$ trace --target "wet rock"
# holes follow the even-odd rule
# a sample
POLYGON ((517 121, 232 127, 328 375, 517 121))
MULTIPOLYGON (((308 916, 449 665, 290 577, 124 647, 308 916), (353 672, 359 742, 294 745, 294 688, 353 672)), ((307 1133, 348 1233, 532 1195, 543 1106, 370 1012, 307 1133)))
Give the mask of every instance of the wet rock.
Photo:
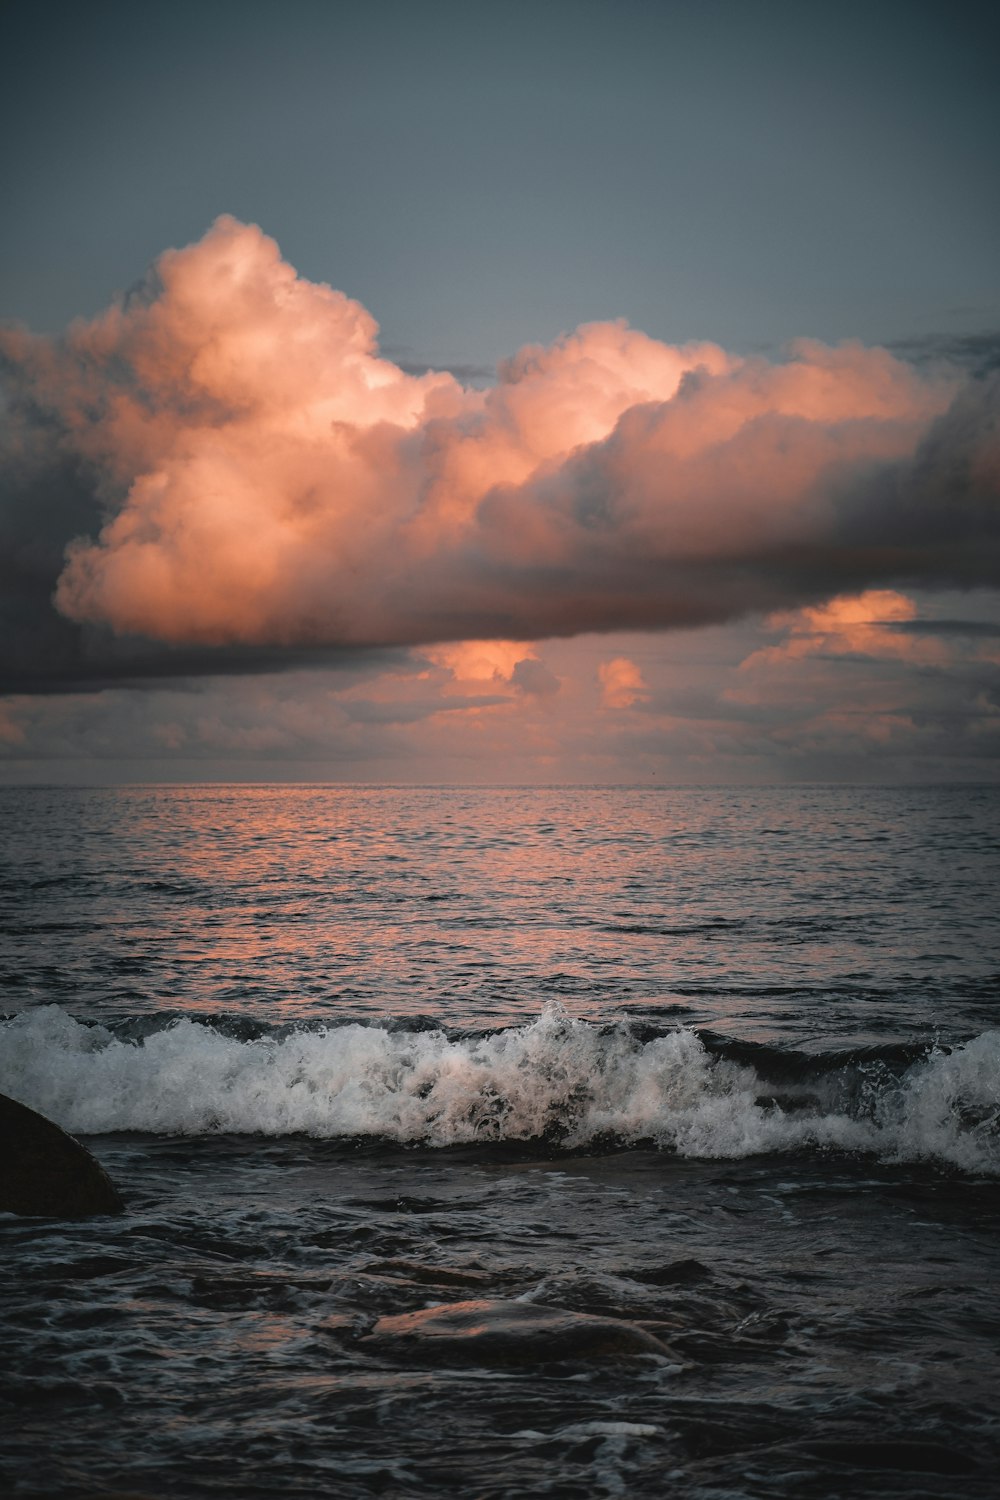
POLYGON ((6 1096, 0 1094, 0 1211, 29 1216, 72 1218, 123 1212, 121 1199, 103 1169, 86 1148, 45 1117, 6 1096))
POLYGON ((531 1366, 564 1361, 597 1361, 611 1363, 650 1354, 672 1357, 668 1346, 652 1334, 626 1321, 499 1299, 484 1299, 450 1304, 380 1319, 362 1344, 386 1356, 438 1363, 463 1363, 488 1367, 531 1366))

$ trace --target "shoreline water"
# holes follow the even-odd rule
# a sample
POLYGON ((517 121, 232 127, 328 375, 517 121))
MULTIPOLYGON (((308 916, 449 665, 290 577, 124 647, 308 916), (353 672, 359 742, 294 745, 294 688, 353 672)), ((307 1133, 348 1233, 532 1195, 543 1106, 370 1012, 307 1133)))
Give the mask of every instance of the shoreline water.
POLYGON ((82 1222, 0 1219, 1 1483, 22 1500, 82 1500, 128 1494, 159 1500, 474 1495, 480 1500, 614 1496, 804 1500, 990 1500, 1000 1459, 997 1158, 1000 941, 992 915, 1000 800, 985 791, 702 794, 322 794, 275 788, 46 794, 6 802, 9 862, 0 875, 0 1087, 81 1134, 123 1193, 125 1215, 82 1222))

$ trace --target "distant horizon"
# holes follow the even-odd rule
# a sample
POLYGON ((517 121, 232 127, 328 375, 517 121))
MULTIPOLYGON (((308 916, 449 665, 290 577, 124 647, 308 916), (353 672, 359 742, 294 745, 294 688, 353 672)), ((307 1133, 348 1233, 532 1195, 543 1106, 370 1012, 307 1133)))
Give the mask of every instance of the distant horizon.
POLYGON ((738 781, 645 781, 433 782, 267 779, 161 779, 154 780, 104 781, 0 780, 0 791, 32 789, 53 790, 120 790, 132 788, 209 788, 218 787, 353 790, 448 791, 638 790, 661 791, 777 791, 807 789, 868 789, 905 791, 922 788, 1000 789, 1000 779, 910 780, 810 780, 758 782, 738 781))

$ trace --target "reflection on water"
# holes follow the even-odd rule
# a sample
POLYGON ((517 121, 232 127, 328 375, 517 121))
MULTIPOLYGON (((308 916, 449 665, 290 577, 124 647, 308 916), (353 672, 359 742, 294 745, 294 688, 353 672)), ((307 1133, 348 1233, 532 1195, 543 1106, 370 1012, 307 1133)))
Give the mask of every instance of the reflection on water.
POLYGON ((7 939, 0 959, 9 1008, 57 1000, 79 1014, 106 1017, 163 1009, 262 1012, 272 1019, 441 1014, 454 1024, 503 1023, 536 1015, 547 999, 563 996, 577 1014, 599 1019, 673 996, 698 1023, 736 1023, 758 1035, 809 1034, 803 999, 823 997, 822 1030, 877 1038, 881 996, 908 994, 915 1032, 940 1024, 968 1033, 981 1027, 1000 963, 997 933, 989 919, 998 873, 998 796, 986 788, 714 790, 668 789, 423 789, 234 787, 0 790, 7 845, 0 909, 7 939))

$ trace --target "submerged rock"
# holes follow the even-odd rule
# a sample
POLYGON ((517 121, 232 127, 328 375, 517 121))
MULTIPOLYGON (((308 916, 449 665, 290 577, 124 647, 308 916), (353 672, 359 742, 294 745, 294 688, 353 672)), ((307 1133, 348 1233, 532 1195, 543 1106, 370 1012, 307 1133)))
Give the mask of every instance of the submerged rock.
POLYGON ((492 1367, 536 1365, 567 1360, 595 1360, 611 1362, 652 1354, 670 1357, 670 1349, 652 1334, 626 1321, 502 1299, 484 1299, 443 1305, 380 1319, 363 1343, 386 1355, 443 1363, 456 1362, 492 1367))
POLYGON ((123 1212, 122 1200, 104 1170, 87 1149, 43 1115, 4 1095, 0 1095, 0 1211, 29 1216, 72 1218, 123 1212))

